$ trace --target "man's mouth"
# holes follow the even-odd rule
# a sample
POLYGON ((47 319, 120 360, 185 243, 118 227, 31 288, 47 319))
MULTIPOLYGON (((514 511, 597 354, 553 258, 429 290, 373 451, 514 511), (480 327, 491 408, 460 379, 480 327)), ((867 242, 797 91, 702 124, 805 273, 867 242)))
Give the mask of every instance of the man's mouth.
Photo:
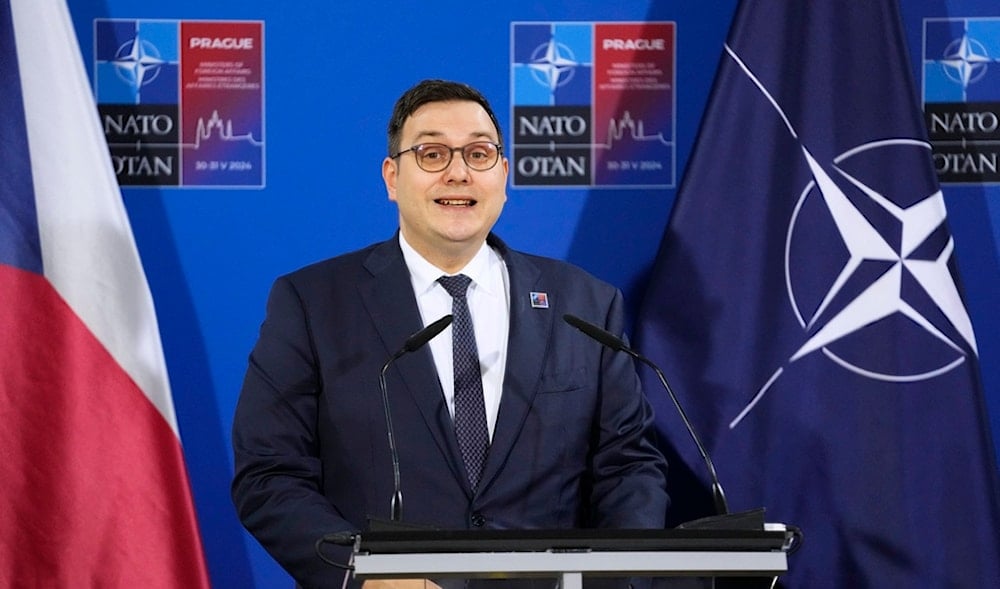
POLYGON ((475 205, 477 201, 470 199, 436 199, 435 202, 440 205, 446 206, 471 207, 475 205))

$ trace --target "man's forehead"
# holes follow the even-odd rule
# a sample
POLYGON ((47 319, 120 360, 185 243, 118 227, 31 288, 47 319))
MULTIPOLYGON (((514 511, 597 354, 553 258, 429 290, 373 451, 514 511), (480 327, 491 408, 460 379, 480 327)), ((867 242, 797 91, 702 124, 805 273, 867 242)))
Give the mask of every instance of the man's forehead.
POLYGON ((496 130, 493 121, 483 106, 474 101, 437 101, 425 103, 416 109, 406 118, 402 129, 404 135, 429 136, 439 136, 456 132, 473 137, 482 137, 496 139, 496 130), (470 116, 460 116, 447 112, 461 110, 470 116))

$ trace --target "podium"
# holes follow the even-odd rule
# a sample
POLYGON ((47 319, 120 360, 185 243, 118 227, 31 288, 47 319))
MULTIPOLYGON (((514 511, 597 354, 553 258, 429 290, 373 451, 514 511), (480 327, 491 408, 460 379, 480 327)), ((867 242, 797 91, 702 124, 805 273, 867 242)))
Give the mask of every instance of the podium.
POLYGON ((581 589, 584 575, 627 577, 637 576, 774 577, 787 571, 787 554, 793 536, 779 525, 759 530, 676 529, 658 530, 449 530, 432 531, 400 530, 359 533, 333 541, 343 545, 353 540, 352 568, 357 579, 395 578, 492 578, 547 577, 558 578, 562 589, 581 589))

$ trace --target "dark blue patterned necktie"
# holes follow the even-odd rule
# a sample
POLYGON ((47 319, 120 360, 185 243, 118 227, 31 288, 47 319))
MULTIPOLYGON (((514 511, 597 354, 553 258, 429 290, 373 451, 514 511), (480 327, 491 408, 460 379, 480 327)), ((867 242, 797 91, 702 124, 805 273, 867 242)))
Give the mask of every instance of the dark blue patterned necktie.
POLYGON ((481 370, 473 326, 467 302, 466 295, 471 279, 464 275, 442 276, 438 280, 453 298, 452 314, 455 412, 454 423, 457 439, 466 467, 472 490, 476 489, 489 446, 489 436, 486 418, 481 370))

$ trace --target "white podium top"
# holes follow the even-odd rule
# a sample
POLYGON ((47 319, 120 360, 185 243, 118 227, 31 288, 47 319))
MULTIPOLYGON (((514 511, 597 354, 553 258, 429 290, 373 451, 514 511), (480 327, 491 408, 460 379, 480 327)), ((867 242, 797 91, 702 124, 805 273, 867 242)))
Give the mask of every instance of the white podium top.
POLYGON ((512 577, 557 577, 567 572, 573 573, 622 576, 775 576, 787 571, 787 558, 784 552, 700 551, 658 551, 652 552, 598 551, 594 552, 512 552, 355 554, 353 560, 355 577, 365 578, 446 577, 450 576, 503 578, 512 577))

